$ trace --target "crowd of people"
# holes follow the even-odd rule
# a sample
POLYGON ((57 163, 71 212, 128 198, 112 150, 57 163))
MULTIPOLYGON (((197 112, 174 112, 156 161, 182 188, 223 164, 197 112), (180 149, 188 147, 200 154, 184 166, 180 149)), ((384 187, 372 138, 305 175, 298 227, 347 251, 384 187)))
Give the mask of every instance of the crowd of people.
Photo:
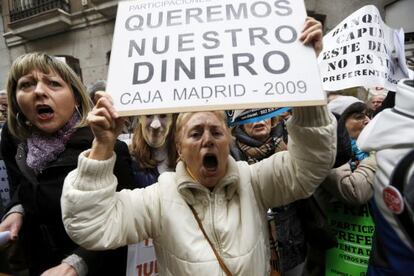
MULTIPOLYGON (((377 125, 380 117, 399 119, 405 128, 412 125, 412 97, 408 91, 404 99, 396 99, 395 115, 385 109, 388 96, 379 88, 369 93, 366 103, 355 97, 332 92, 328 97, 329 103, 323 106, 293 107, 287 116, 279 116, 229 127, 225 113, 221 111, 200 111, 187 113, 142 115, 126 119, 120 117, 105 90, 106 81, 99 81, 86 89, 74 71, 62 61, 43 53, 28 53, 17 58, 11 66, 5 91, 0 92, 2 129, 1 136, 1 156, 7 169, 11 199, 3 209, 0 231, 10 231, 10 242, 2 249, 8 252, 4 271, 16 275, 137 275, 141 249, 151 244, 154 267, 142 275, 301 275, 325 275, 328 267, 341 271, 331 251, 340 247, 344 225, 338 223, 347 213, 364 214, 364 219, 385 225, 380 216, 386 208, 379 202, 383 192, 376 190, 375 183, 379 171, 384 186, 398 160, 413 148, 413 139, 398 137, 391 146, 385 141, 377 146, 364 132, 374 132, 370 120, 377 125), (380 149, 388 150, 398 148, 392 159, 380 149), (404 147, 398 146, 397 139, 403 139, 404 147), (407 113, 411 119, 401 119, 407 113), (375 160, 385 160, 383 164, 375 160)), ((405 237, 396 250, 383 238, 391 233, 383 229, 374 238, 374 228, 368 231, 363 247, 371 251, 372 267, 363 266, 369 274, 396 271, 406 276, 414 265, 412 243, 398 223, 391 223, 399 237, 405 237), (387 257, 388 251, 404 256, 404 260, 395 261, 387 257), (371 246, 380 239, 383 250, 371 246)), ((309 17, 300 38, 304 44, 312 46, 318 56, 322 48, 322 25, 309 17)), ((345 222, 349 225, 359 225, 359 218, 355 216, 345 222)), ((250 110, 238 110, 233 113, 235 118, 250 110)))

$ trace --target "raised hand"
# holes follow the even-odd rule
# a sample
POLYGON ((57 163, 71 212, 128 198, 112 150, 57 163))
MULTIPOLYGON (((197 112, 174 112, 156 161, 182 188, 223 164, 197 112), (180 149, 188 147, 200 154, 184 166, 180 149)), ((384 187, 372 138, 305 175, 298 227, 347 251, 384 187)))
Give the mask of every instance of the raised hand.
POLYGON ((97 101, 95 106, 92 111, 88 114, 87 121, 93 132, 95 137, 89 157, 89 158, 99 160, 104 160, 108 159, 112 156, 113 148, 117 138, 121 132, 125 121, 119 115, 114 108, 110 95, 101 91, 96 93, 95 98, 97 101))
POLYGON ((299 38, 305 45, 309 45, 313 46, 314 49, 317 57, 319 55, 323 48, 323 37, 322 24, 318 21, 315 19, 311 17, 307 17, 305 22, 304 27, 299 38))

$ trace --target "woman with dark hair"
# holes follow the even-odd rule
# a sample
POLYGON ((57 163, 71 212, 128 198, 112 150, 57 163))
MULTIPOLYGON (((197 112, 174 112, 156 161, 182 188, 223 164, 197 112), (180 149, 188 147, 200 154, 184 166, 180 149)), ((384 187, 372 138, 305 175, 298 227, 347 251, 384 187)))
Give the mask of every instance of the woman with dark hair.
POLYGON ((339 124, 344 124, 348 132, 351 139, 357 139, 362 130, 370 121, 368 114, 369 110, 366 104, 362 102, 355 102, 347 107, 341 115, 339 124))
MULTIPOLYGON (((19 142, 17 149, 2 144, 2 152, 5 158, 11 186, 16 188, 12 200, 0 225, 0 231, 10 230, 12 243, 20 239, 28 263, 29 275, 123 275, 125 271, 126 247, 111 251, 88 251, 74 243, 65 232, 61 218, 60 198, 62 193, 63 181, 67 174, 76 167, 78 156, 82 151, 91 147, 94 137, 86 122, 87 115, 91 108, 91 102, 78 76, 64 63, 46 54, 40 53, 30 53, 18 57, 11 66, 7 83, 8 103, 8 130, 19 142)), ((114 143, 117 159, 113 173, 124 187, 132 187, 132 175, 130 171, 130 158, 127 146, 118 141, 114 143)), ((116 185, 115 189, 119 190, 121 186, 116 185)))
POLYGON ((338 128, 338 145, 335 166, 315 193, 318 202, 326 213, 328 222, 335 232, 339 246, 328 250, 320 250, 313 247, 307 261, 308 269, 313 272, 308 275, 320 275, 333 273, 333 271, 352 271, 356 274, 365 273, 367 268, 367 264, 361 263, 352 267, 352 262, 347 262, 342 256, 351 256, 364 260, 369 258, 369 254, 360 252, 369 252, 374 226, 367 203, 372 198, 374 181, 377 165, 375 159, 375 154, 362 151, 358 148, 356 142, 361 132, 370 121, 368 115, 368 106, 362 102, 355 102, 347 107, 339 117, 338 128), (348 241, 345 237, 365 236, 364 240, 360 241, 354 252, 347 252, 344 246, 348 241), (355 225, 352 231, 340 225, 355 225), (358 229, 371 229, 364 232, 358 229), (357 250, 361 247, 365 250, 357 250))
MULTIPOLYGON (((331 171, 326 180, 320 186, 327 190, 339 200, 350 205, 358 205, 365 204, 373 196, 373 183, 376 169, 375 154, 362 151, 358 148, 356 142, 361 132, 370 121, 368 115, 368 108, 366 104, 362 102, 356 102, 347 107, 339 118, 338 126, 338 130, 345 130, 345 134, 349 136, 349 140, 344 137, 338 141, 338 145, 337 149, 342 150, 337 152, 336 161, 334 167, 331 171)), ((344 135, 338 132, 339 137, 344 135)))

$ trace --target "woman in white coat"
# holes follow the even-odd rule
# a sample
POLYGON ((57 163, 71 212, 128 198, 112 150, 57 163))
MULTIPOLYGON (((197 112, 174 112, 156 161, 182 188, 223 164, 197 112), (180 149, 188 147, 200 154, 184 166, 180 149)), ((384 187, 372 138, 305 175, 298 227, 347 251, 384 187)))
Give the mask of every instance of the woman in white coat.
MULTIPOLYGON (((288 124, 290 139, 289 151, 281 152, 251 166, 244 162, 236 162, 229 154, 230 134, 225 122, 224 113, 218 111, 187 113, 180 114, 177 120, 176 145, 181 160, 176 167, 176 172, 162 173, 157 183, 147 188, 114 192, 117 180, 111 172, 116 157, 113 153, 113 144, 122 127, 122 122, 108 98, 102 96, 89 116, 89 123, 95 134, 95 141, 91 149, 80 155, 77 169, 70 173, 66 179, 62 198, 63 218, 67 232, 75 242, 92 249, 115 248, 126 244, 138 242, 151 237, 156 250, 159 275, 258 275, 270 274, 268 235, 266 212, 268 208, 285 204, 311 195, 328 173, 334 161, 336 149, 336 122, 324 106, 293 108, 293 115, 288 124)), ((305 43, 314 43, 315 48, 320 51, 322 35, 321 26, 314 20, 308 19, 302 37, 305 43)))

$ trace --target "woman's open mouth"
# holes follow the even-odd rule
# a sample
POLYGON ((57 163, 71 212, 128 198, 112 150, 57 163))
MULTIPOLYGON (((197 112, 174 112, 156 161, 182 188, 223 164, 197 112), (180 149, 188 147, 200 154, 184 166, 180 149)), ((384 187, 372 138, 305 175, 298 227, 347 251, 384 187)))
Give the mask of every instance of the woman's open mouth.
POLYGON ((204 155, 203 160, 203 165, 206 169, 207 171, 212 172, 216 171, 218 167, 218 160, 216 155, 214 154, 208 153, 204 155))
POLYGON ((50 106, 46 105, 40 105, 36 107, 37 114, 39 119, 43 120, 47 120, 52 118, 54 114, 54 111, 50 106))

